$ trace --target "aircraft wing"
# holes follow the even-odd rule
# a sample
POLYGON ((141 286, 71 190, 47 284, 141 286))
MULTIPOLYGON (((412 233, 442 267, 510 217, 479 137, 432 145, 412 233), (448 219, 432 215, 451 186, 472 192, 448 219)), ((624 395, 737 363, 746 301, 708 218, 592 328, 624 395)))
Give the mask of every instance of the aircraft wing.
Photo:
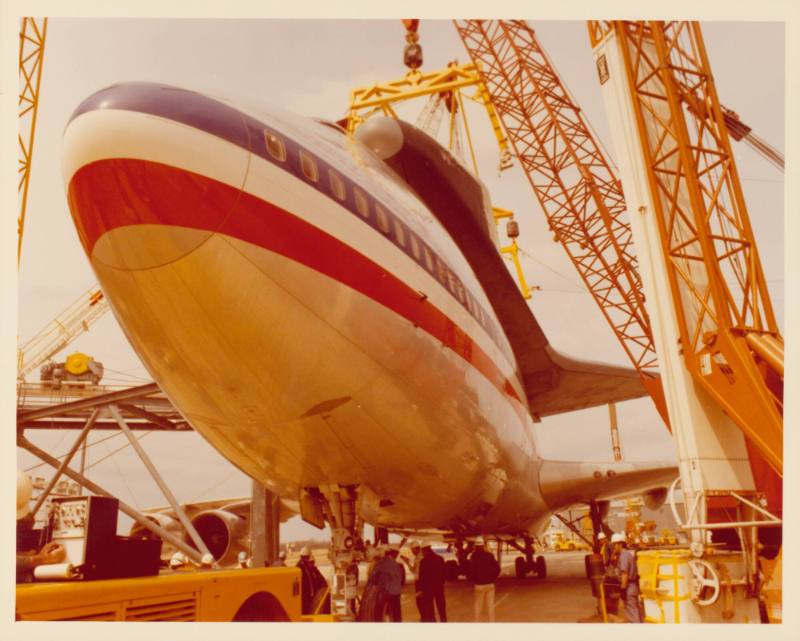
POLYGON ((666 495, 666 488, 679 476, 679 469, 675 461, 647 462, 625 462, 601 463, 545 460, 541 466, 539 475, 541 493, 546 503, 552 510, 557 511, 578 503, 585 503, 592 500, 607 500, 640 494, 652 496, 655 502, 662 502, 666 495))

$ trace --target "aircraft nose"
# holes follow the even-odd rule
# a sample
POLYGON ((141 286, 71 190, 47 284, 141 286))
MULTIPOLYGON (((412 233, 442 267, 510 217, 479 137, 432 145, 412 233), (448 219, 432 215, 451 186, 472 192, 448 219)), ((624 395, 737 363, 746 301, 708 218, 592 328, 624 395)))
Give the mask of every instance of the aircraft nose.
POLYGON ((195 92, 151 83, 128 83, 109 87, 89 97, 76 109, 65 131, 62 163, 70 210, 81 241, 88 257, 109 267, 128 270, 147 269, 169 263, 187 255, 220 229, 233 214, 246 178, 249 163, 250 143, 248 127, 241 113, 224 103, 195 92))

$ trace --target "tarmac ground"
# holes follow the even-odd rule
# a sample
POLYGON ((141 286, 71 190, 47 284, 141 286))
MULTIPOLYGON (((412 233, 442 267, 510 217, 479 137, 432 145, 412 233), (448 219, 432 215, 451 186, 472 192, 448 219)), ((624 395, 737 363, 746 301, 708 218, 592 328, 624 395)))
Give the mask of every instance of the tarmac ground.
MULTIPOLYGON (((543 553, 547 564, 547 579, 538 579, 532 576, 517 580, 514 573, 514 555, 508 554, 504 555, 501 574, 495 587, 495 622, 603 623, 602 616, 598 614, 598 600, 592 596, 590 584, 585 576, 584 551, 543 553)), ((474 622, 473 585, 464 579, 446 584, 446 609, 449 622, 474 622)), ((407 583, 403 590, 401 601, 403 621, 414 622, 419 621, 419 615, 416 605, 413 584, 407 583)), ((608 614, 609 622, 623 622, 622 618, 608 614)))

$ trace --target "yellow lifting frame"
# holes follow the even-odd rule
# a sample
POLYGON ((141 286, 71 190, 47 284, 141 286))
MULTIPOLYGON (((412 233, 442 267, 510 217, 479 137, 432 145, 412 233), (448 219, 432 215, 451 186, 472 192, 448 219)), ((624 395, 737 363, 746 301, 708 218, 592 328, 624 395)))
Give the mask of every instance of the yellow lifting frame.
MULTIPOLYGON (((411 71, 400 79, 352 90, 346 128, 351 135, 363 121, 378 111, 392 117, 397 117, 392 105, 409 100, 434 94, 451 93, 461 109, 463 117, 463 103, 460 90, 472 87, 476 88, 475 96, 466 96, 470 99, 483 105, 487 112, 501 155, 500 170, 511 166, 511 155, 507 140, 489 94, 482 82, 478 68, 472 63, 461 65, 453 62, 446 69, 431 72, 411 71)), ((475 159, 467 122, 464 116, 463 121, 474 165, 475 159)), ((451 130, 455 123, 455 112, 451 118, 451 130)))
MULTIPOLYGON (((516 240, 512 238, 511 244, 500 248, 500 252, 508 256, 514 265, 519 283, 521 294, 526 300, 531 298, 531 289, 527 284, 519 258, 519 252, 516 240)), ((492 209, 495 222, 498 223, 503 219, 513 220, 514 214, 512 211, 493 206, 492 209)))
MULTIPOLYGON (((475 175, 478 170, 472 139, 463 104, 462 89, 476 87, 475 95, 465 97, 483 105, 486 110, 500 153, 499 170, 503 170, 512 166, 512 158, 506 137, 488 91, 483 83, 477 66, 473 63, 460 65, 453 61, 446 69, 429 72, 413 70, 400 79, 355 89, 351 93, 350 105, 346 119, 346 131, 351 135, 369 117, 379 112, 397 119, 394 104, 426 96, 451 93, 453 106, 449 120, 449 147, 453 146, 457 121, 456 111, 460 111, 475 175)), ((531 289, 527 284, 519 258, 519 252, 516 240, 512 239, 511 244, 498 249, 502 254, 510 258, 516 271, 521 293, 525 299, 531 299, 531 289)), ((493 206, 493 213, 496 224, 504 218, 513 219, 513 212, 493 206)))

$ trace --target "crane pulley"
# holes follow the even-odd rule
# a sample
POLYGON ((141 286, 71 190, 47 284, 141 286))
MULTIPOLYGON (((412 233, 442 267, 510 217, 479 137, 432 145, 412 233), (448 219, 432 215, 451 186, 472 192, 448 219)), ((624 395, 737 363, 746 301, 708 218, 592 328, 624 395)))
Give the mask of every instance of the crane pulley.
POLYGON ((423 63, 422 48, 419 42, 418 28, 419 24, 419 19, 403 19, 402 21, 406 29, 406 40, 407 44, 404 50, 404 63, 410 70, 415 71, 421 67, 423 63))

